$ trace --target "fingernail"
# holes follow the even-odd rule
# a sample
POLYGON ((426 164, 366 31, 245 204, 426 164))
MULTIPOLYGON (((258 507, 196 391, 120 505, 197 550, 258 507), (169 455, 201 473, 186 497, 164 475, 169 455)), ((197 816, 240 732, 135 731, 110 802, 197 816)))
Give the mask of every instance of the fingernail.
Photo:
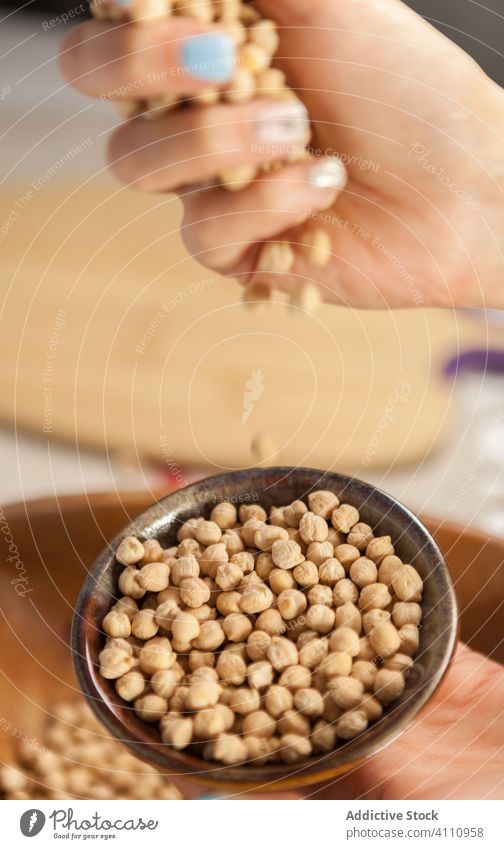
POLYGON ((184 70, 192 76, 204 81, 217 83, 224 82, 231 77, 237 58, 236 45, 230 36, 220 33, 214 33, 196 36, 188 39, 182 44, 181 59, 184 70))
POLYGON ((343 162, 336 157, 322 157, 314 162, 309 168, 308 177, 310 183, 313 187, 322 189, 329 188, 341 190, 345 188, 348 176, 346 168, 343 162))
POLYGON ((253 126, 254 133, 257 139, 264 144, 291 143, 308 142, 310 137, 310 124, 307 111, 303 104, 298 101, 286 101, 266 107, 259 115, 253 126))

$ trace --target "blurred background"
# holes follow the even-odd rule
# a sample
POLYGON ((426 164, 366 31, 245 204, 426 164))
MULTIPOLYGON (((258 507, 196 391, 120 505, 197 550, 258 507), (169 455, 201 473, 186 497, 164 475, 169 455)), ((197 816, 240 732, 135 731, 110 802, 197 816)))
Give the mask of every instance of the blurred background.
MULTIPOLYGON (((187 256, 178 234, 179 202, 170 196, 141 197, 122 188, 105 173, 105 140, 118 121, 109 105, 81 97, 62 83, 56 61, 59 43, 69 27, 87 17, 87 2, 0 4, 0 153, 2 189, 0 195, 2 392, 0 396, 0 504, 65 493, 166 489, 224 469, 252 465, 251 439, 265 431, 273 436, 271 463, 300 464, 349 472, 373 482, 423 513, 477 527, 504 537, 504 325, 502 313, 411 311, 373 314, 330 308, 308 319, 290 315, 281 301, 259 320, 243 311, 238 285, 212 275, 187 256)), ((504 84, 504 10, 501 0, 445 0, 408 3, 471 54, 499 84, 504 84)))

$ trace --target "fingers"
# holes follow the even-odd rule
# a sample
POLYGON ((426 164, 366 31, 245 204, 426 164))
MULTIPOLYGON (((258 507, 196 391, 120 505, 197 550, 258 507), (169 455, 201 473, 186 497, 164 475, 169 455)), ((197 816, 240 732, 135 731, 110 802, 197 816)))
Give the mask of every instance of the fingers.
POLYGON ((112 138, 109 147, 109 159, 113 171, 120 180, 145 191, 171 191, 189 182, 203 182, 228 169, 245 164, 252 165, 292 154, 295 149, 304 147, 309 139, 309 121, 305 108, 297 101, 286 100, 278 102, 258 101, 244 105, 231 105, 221 104, 211 107, 195 107, 191 109, 175 111, 166 117, 151 121, 137 118, 121 126, 112 138))
POLYGON ((336 157, 314 161, 309 161, 285 167, 277 172, 266 174, 238 193, 230 193, 222 189, 214 189, 202 192, 188 192, 182 196, 185 212, 182 230, 184 241, 190 252, 202 262, 215 270, 229 272, 235 269, 249 255, 249 271, 253 268, 253 253, 257 254, 263 242, 305 221, 313 210, 325 209, 333 204, 346 184, 346 172, 342 163, 336 157))
POLYGON ((60 56, 60 65, 64 77, 84 94, 100 97, 127 97, 133 99, 143 99, 165 94, 188 94, 201 90, 202 85, 218 85, 230 79, 237 61, 235 44, 231 37, 214 27, 205 27, 195 21, 181 17, 150 24, 113 24, 91 21, 77 27, 65 38, 60 56))

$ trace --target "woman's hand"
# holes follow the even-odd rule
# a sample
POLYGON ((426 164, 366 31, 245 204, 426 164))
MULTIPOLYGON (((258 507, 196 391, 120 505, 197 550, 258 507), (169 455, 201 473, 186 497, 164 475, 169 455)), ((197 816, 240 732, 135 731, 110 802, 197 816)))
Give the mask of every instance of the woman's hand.
MULTIPOLYGON (((314 124, 313 149, 330 168, 325 172, 305 161, 262 176, 240 192, 202 186, 227 168, 274 159, 306 140, 306 115, 292 104, 260 100, 238 105, 197 106, 151 121, 140 118, 126 122, 111 138, 110 159, 113 172, 124 182, 144 191, 178 191, 184 206, 183 236, 190 251, 209 267, 237 277, 244 283, 253 280, 260 249, 266 240, 288 240, 296 247, 304 221, 325 228, 331 238, 333 258, 322 271, 306 264, 300 250, 291 274, 266 277, 272 287, 290 289, 306 278, 318 282, 326 299, 364 307, 469 306, 504 307, 504 228, 503 177, 504 94, 465 53, 397 0, 259 0, 260 11, 278 21, 281 39, 278 62, 305 104, 314 124), (348 168, 347 187, 334 157, 340 155, 348 168)), ((224 86, 233 69, 233 50, 226 36, 194 43, 192 36, 219 30, 178 17, 159 24, 119 25, 91 22, 77 27, 65 40, 61 60, 64 76, 82 91, 93 96, 149 98, 171 93, 190 96, 209 83, 224 86)))

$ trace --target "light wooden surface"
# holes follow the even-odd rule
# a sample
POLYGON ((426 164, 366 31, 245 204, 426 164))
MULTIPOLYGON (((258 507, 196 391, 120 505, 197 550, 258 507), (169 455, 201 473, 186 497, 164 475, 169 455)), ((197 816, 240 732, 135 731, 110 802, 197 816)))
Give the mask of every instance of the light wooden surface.
MULTIPOLYGON (((254 464, 250 449, 251 436, 261 431, 272 432, 282 462, 365 473, 365 468, 421 460, 447 431, 451 386, 439 375, 444 361, 475 335, 471 324, 459 313, 430 311, 370 313, 327 307, 316 317, 300 317, 279 302, 259 317, 242 308, 239 285, 212 275, 187 256, 178 233, 181 212, 177 200, 164 196, 142 196, 101 178, 80 186, 51 182, 31 194, 2 244, 3 288, 10 287, 0 325, 2 339, 0 417, 52 440, 63 438, 116 453, 124 453, 221 469, 254 464), (243 424, 245 394, 249 380, 263 389, 243 424)), ((12 210, 26 189, 22 186, 3 197, 2 208, 12 210)))

